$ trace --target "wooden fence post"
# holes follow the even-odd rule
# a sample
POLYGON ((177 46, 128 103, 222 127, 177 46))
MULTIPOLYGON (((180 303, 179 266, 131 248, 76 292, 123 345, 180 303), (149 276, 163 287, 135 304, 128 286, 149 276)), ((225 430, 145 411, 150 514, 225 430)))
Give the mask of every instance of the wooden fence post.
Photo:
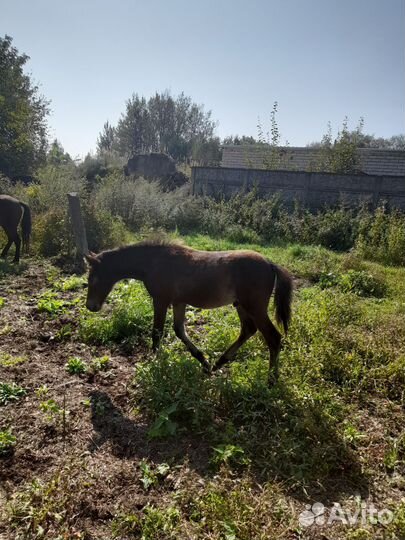
POLYGON ((78 263, 84 266, 83 259, 83 255, 84 255, 89 253, 86 233, 85 226, 82 216, 81 210, 80 201, 78 194, 73 192, 67 194, 69 205, 69 211, 71 219, 76 244, 78 263))

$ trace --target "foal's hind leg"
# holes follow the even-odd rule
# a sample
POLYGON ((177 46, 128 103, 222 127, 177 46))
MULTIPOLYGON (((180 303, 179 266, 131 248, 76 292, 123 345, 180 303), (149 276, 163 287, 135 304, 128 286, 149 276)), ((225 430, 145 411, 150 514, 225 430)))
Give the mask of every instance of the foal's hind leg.
POLYGON ((152 347, 153 351, 157 350, 160 344, 163 335, 168 305, 167 304, 156 299, 153 299, 154 312, 154 316, 152 334, 152 347))
POLYGON ((203 370, 207 373, 211 373, 211 368, 208 362, 205 358, 202 352, 192 343, 186 331, 185 326, 185 316, 186 304, 177 304, 173 305, 174 325, 174 330, 177 337, 185 344, 187 348, 194 357, 202 364, 203 370))
POLYGON ((0 257, 2 258, 6 258, 9 250, 12 244, 14 243, 16 247, 14 262, 18 263, 19 262, 20 254, 21 240, 17 232, 13 233, 8 230, 5 230, 7 237, 7 242, 1 253, 0 257))
POLYGON ((240 334, 237 340, 233 343, 230 346, 222 355, 218 360, 214 366, 213 371, 220 369, 224 365, 233 360, 239 348, 251 337, 256 333, 257 329, 256 325, 253 320, 250 316, 242 306, 238 305, 236 308, 240 319, 241 325, 241 329, 240 334))
POLYGON ((14 241, 16 248, 14 260, 15 263, 18 263, 20 258, 21 239, 20 238, 18 234, 17 232, 14 238, 14 241))
POLYGON ((268 346, 270 355, 269 364, 269 386, 270 386, 277 381, 279 373, 279 355, 281 347, 281 335, 270 320, 267 313, 267 309, 263 309, 256 313, 250 313, 257 327, 262 334, 268 346))
POLYGON ((15 236, 12 232, 9 227, 5 228, 4 229, 7 236, 7 242, 3 249, 1 254, 1 258, 6 258, 9 250, 15 240, 15 236))
POLYGON ((7 238, 7 242, 3 249, 0 257, 2 258, 6 258, 9 250, 13 242, 13 240, 8 237, 7 238))

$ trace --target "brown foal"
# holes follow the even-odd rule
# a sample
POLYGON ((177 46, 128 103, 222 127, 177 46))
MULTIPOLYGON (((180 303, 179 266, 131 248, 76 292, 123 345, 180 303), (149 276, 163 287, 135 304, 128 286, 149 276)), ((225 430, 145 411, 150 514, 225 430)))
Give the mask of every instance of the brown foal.
POLYGON ((176 243, 146 241, 138 244, 86 256, 89 267, 88 289, 86 307, 92 311, 99 311, 115 283, 124 278, 134 278, 142 281, 153 300, 154 316, 152 337, 154 351, 158 348, 163 332, 168 306, 173 305, 174 329, 177 337, 182 340, 192 355, 200 362, 207 373, 218 369, 228 362, 233 360, 239 348, 259 330, 267 343, 270 355, 269 383, 278 378, 278 358, 281 346, 281 335, 268 317, 268 305, 275 284, 275 296, 276 318, 287 333, 291 314, 292 280, 287 271, 272 263, 256 252, 244 250, 211 252, 196 250, 176 243), (230 304, 235 306, 240 319, 241 329, 239 337, 221 356, 212 369, 202 353, 191 341, 185 329, 185 313, 187 304, 200 308, 214 308, 230 304))

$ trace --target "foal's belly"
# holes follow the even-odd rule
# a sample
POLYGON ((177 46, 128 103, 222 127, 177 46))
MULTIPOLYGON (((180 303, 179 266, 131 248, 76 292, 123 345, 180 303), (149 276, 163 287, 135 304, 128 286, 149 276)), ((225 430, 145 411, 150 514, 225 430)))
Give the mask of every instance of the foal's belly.
POLYGON ((226 291, 200 290, 188 295, 184 295, 181 302, 198 308, 209 309, 216 308, 234 303, 237 300, 233 291, 226 291))

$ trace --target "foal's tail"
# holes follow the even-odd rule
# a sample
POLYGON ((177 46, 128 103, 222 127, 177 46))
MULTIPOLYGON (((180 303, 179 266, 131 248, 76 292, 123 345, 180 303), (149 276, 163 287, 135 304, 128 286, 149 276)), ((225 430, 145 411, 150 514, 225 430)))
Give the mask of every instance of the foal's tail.
POLYGON ((32 227, 31 211, 28 205, 20 201, 20 204, 24 210, 23 217, 21 223, 22 232, 23 250, 24 248, 27 252, 29 248, 29 243, 32 227))
POLYGON ((274 298, 276 309, 276 319, 278 323, 283 325, 285 333, 287 333, 291 315, 291 308, 293 285, 293 281, 291 276, 288 271, 278 266, 273 265, 276 273, 276 285, 274 298))

